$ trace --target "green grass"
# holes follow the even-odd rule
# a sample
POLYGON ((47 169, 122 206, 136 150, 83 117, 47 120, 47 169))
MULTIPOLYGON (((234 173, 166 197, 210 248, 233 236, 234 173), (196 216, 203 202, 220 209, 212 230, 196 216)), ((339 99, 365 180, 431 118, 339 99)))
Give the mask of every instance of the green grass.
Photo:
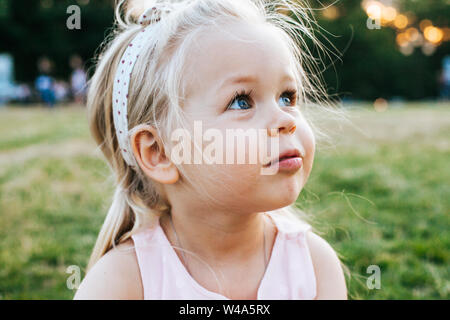
MULTIPOLYGON (((351 111, 350 115, 355 126, 345 126, 341 131, 336 123, 326 124, 332 137, 336 138, 333 144, 318 148, 312 173, 297 202, 299 206, 311 214, 313 224, 338 252, 351 274, 348 284, 351 297, 357 299, 448 299, 450 288, 449 260, 450 156, 450 105, 410 105, 405 108, 392 108, 385 112, 376 112, 369 108, 351 111), (368 265, 378 265, 381 270, 381 289, 369 290, 366 285, 368 265)), ((103 220, 113 192, 107 168, 89 135, 84 108, 68 107, 51 111, 39 108, 0 108, 0 245, 0 299, 71 299, 74 293, 66 287, 68 265, 79 265, 83 271, 103 220)))

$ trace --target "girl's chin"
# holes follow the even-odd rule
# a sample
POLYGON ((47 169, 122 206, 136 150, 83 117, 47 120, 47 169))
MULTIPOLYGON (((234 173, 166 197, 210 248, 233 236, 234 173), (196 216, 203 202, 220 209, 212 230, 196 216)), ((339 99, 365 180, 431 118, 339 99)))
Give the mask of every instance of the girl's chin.
POLYGON ((293 189, 283 190, 280 189, 275 192, 269 193, 271 194, 266 194, 264 201, 267 205, 267 207, 271 207, 272 209, 270 210, 273 210, 288 206, 296 202, 301 191, 301 188, 297 188, 293 189))
POLYGON ((302 190, 302 188, 301 181, 297 179, 297 180, 292 182, 283 184, 278 187, 274 193, 280 200, 285 206, 291 204, 296 201, 300 194, 302 190))

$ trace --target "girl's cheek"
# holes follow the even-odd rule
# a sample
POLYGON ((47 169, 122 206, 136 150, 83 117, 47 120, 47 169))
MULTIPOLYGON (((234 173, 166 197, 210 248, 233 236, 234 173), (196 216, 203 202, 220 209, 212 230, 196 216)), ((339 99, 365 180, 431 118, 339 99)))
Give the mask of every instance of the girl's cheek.
POLYGON ((299 122, 298 131, 298 136, 305 153, 305 157, 308 162, 312 162, 314 158, 316 141, 312 130, 306 120, 302 117, 299 122))
POLYGON ((308 124, 306 129, 305 136, 305 141, 306 146, 305 146, 307 154, 308 153, 310 153, 310 155, 313 159, 315 151, 315 144, 316 144, 314 135, 310 126, 308 124))

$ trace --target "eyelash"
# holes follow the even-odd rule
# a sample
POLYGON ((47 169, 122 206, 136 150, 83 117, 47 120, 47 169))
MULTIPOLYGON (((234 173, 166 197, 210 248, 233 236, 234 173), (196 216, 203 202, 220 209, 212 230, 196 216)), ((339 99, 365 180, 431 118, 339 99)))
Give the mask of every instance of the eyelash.
MULTIPOLYGON (((251 89, 248 93, 244 88, 240 92, 236 92, 234 96, 229 103, 226 109, 227 110, 229 110, 231 106, 236 100, 241 99, 246 99, 249 105, 251 105, 250 100, 252 91, 251 89)), ((280 96, 282 96, 286 95, 291 101, 291 106, 292 106, 296 105, 297 101, 297 91, 293 89, 289 89, 285 91, 284 91, 282 95, 280 96)))

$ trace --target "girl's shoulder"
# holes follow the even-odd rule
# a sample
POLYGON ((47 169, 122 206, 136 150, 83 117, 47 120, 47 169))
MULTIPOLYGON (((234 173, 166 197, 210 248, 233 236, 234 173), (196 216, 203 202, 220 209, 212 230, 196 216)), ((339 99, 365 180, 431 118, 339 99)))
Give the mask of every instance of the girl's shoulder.
POLYGON ((270 213, 279 231, 284 234, 285 238, 300 244, 303 248, 305 243, 309 253, 316 280, 316 299, 347 299, 347 290, 342 265, 335 251, 327 241, 313 231, 311 225, 295 216, 289 214, 277 213, 270 213))
POLYGON ((335 251, 326 240, 310 230, 306 234, 306 240, 309 250, 316 278, 316 299, 336 300, 341 299, 347 299, 347 289, 342 265, 335 251))
POLYGON ((143 299, 143 291, 139 267, 136 255, 134 248, 134 244, 132 240, 128 239, 106 253, 87 273, 75 295, 74 299, 88 300, 93 299, 99 300, 104 299, 112 300, 121 299, 128 299, 139 300, 143 299))

